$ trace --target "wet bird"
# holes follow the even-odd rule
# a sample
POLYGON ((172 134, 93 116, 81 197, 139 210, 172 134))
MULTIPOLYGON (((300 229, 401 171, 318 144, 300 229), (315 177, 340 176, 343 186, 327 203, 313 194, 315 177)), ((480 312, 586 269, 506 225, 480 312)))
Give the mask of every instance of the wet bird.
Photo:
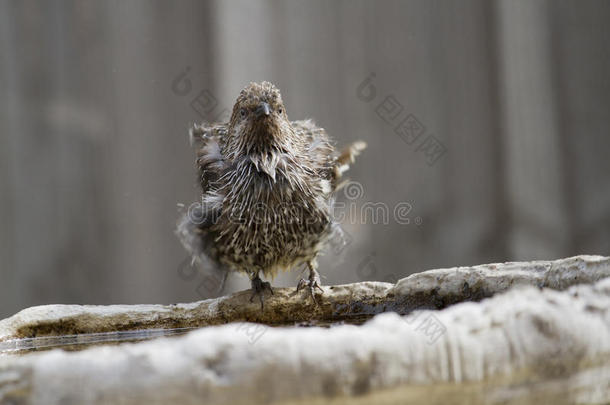
POLYGON ((340 227, 333 217, 334 195, 342 184, 341 177, 355 158, 367 145, 363 142, 354 142, 340 152, 336 152, 325 130, 315 125, 312 120, 289 121, 279 90, 271 82, 249 83, 240 93, 234 105, 229 123, 203 124, 193 126, 190 131, 191 143, 196 149, 196 162, 202 194, 201 201, 191 205, 178 222, 177 233, 182 243, 200 266, 213 268, 222 275, 223 283, 229 272, 240 272, 249 275, 252 289, 251 302, 258 295, 263 310, 265 290, 273 293, 269 282, 264 282, 260 277, 272 278, 279 272, 306 265, 309 271, 308 278, 298 281, 297 290, 307 289, 316 304, 315 291, 322 291, 316 258, 330 240, 341 234, 340 227))

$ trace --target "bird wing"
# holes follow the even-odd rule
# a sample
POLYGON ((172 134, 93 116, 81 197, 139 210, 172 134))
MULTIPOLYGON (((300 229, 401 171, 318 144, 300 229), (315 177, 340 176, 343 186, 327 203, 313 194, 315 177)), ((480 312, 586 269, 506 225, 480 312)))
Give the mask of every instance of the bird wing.
POLYGON ((355 157, 361 153, 367 146, 365 142, 361 141, 353 142, 337 153, 326 132, 323 128, 316 126, 312 120, 292 121, 293 128, 304 136, 307 141, 307 150, 310 158, 319 175, 323 178, 331 181, 332 191, 336 191, 343 185, 340 181, 344 173, 349 169, 349 165, 354 163, 355 157))
POLYGON ((186 212, 182 211, 177 224, 176 233, 180 241, 191 257, 190 266, 196 264, 206 275, 206 286, 210 293, 220 293, 224 286, 228 272, 218 261, 216 257, 216 249, 214 245, 214 237, 209 228, 211 224, 213 215, 210 210, 206 210, 205 204, 201 203, 192 203, 186 212))
MULTIPOLYGON (((307 144, 307 151, 313 167, 316 169, 320 177, 330 183, 330 194, 334 193, 340 189, 348 180, 341 181, 343 174, 349 169, 349 165, 353 163, 356 156, 360 154, 367 146, 365 142, 359 141, 350 144, 339 152, 336 151, 324 129, 319 127, 311 120, 305 120, 301 121, 295 121, 291 123, 293 127, 305 137, 307 144)), ((344 231, 339 223, 334 222, 331 227, 331 232, 328 238, 329 245, 333 251, 337 254, 343 251, 344 247, 351 242, 351 237, 348 233, 344 231)))
POLYGON ((191 145, 195 148, 197 156, 196 162, 199 173, 199 179, 203 192, 205 193, 212 188, 227 166, 224 159, 221 148, 228 130, 228 124, 213 124, 203 123, 199 125, 196 124, 191 128, 189 133, 191 145))
POLYGON ((227 124, 210 124, 204 123, 199 125, 194 125, 189 132, 191 145, 195 148, 197 157, 196 162, 199 173, 199 179, 203 192, 202 201, 195 202, 182 212, 177 224, 176 234, 187 251, 192 257, 192 264, 197 263, 199 267, 219 281, 218 285, 222 288, 228 272, 221 266, 216 258, 216 249, 214 245, 214 236, 211 232, 210 228, 220 216, 222 204, 222 196, 216 192, 216 183, 225 170, 227 166, 222 154, 222 144, 227 131, 227 124))
POLYGON ((355 157, 359 155, 365 148, 366 150, 367 144, 363 141, 356 141, 344 147, 334 161, 333 171, 334 173, 335 184, 337 184, 336 189, 340 188, 340 184, 338 184, 338 180, 342 177, 343 173, 349 169, 350 165, 354 163, 355 157))

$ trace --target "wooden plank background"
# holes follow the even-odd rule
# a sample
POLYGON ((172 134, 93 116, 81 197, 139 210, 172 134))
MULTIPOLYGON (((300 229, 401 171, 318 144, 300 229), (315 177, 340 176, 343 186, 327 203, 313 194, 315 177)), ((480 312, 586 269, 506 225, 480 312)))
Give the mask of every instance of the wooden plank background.
MULTIPOLYGON (((374 224, 370 219, 345 221, 350 243, 344 249, 332 248, 320 263, 326 285, 372 279, 390 281, 427 268, 513 260, 548 259, 582 253, 610 254, 610 74, 610 2, 600 1, 351 1, 107 1, 0 1, 0 318, 27 306, 48 303, 164 303, 193 300, 213 295, 213 282, 189 271, 182 248, 173 235, 177 203, 189 203, 197 198, 193 160, 185 132, 191 122, 222 115, 248 81, 270 80, 280 87, 291 119, 313 117, 341 144, 363 138, 370 146, 349 175, 363 186, 359 200, 340 199, 360 209, 364 203, 411 204, 410 224, 374 224), (424 134, 410 145, 394 132, 397 122, 410 113, 426 128, 424 134), (418 146, 430 134, 443 144, 447 152, 432 166, 418 146), (376 108, 389 96, 402 106, 400 117, 386 123, 376 108), (190 105, 204 89, 216 98, 217 107, 197 110, 190 105), (374 99, 367 102, 357 88, 373 72, 374 99)), ((297 285, 298 271, 276 278, 275 285, 297 285)), ((247 280, 233 277, 229 290, 246 287, 247 280)))

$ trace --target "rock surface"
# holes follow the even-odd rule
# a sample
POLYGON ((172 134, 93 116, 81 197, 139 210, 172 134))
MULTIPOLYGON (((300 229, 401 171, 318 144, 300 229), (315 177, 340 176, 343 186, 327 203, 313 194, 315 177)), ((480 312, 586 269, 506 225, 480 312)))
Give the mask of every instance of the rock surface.
MULTIPOLYGON (((610 274, 610 258, 583 256, 551 262, 515 263, 438 270, 412 275, 392 286, 378 282, 335 287, 337 295, 327 286, 324 300, 336 299, 330 306, 349 304, 345 313, 372 311, 367 305, 358 306, 360 300, 378 301, 372 308, 398 308, 410 314, 402 317, 395 313, 381 314, 360 326, 346 324, 324 328, 269 327, 261 324, 243 323, 207 327, 182 336, 162 338, 146 342, 97 347, 77 352, 57 350, 21 355, 0 355, 0 403, 31 404, 242 403, 401 403, 412 402, 443 403, 610 403, 610 277, 596 282, 610 274), (432 307, 445 309, 411 311, 416 308, 432 307), (481 299, 490 295, 494 297, 477 302, 455 302, 481 299)), ((27 327, 30 334, 43 335, 65 330, 110 330, 113 321, 121 328, 158 319, 165 325, 176 326, 169 322, 171 312, 182 314, 179 324, 202 313, 208 324, 221 323, 261 311, 259 306, 243 302, 248 308, 224 314, 217 306, 248 300, 247 294, 239 293, 227 298, 177 306, 43 307, 28 309, 0 323, 0 330, 5 339, 16 336, 27 327), (38 330, 37 325, 57 325, 62 319, 70 325, 38 330), (222 313, 222 321, 213 322, 222 313)), ((301 307, 303 302, 284 290, 269 302, 268 312, 280 307, 282 320, 299 318, 288 309, 301 307)))
POLYGON ((572 285, 589 284, 610 276, 610 258, 599 256, 578 256, 570 258, 552 261, 517 262, 432 270, 413 274, 398 281, 395 285, 379 282, 368 282, 324 287, 324 295, 318 295, 319 306, 314 305, 304 291, 297 294, 294 288, 274 288, 275 295, 267 297, 264 312, 257 301, 250 302, 250 291, 244 291, 223 297, 185 304, 163 305, 112 305, 108 306, 70 305, 47 305, 28 308, 9 318, 0 321, 0 342, 10 339, 161 328, 193 328, 242 321, 262 323, 269 325, 286 325, 313 320, 325 322, 356 322, 364 317, 390 311, 406 314, 416 309, 442 309, 459 302, 468 301, 478 301, 517 286, 526 285, 562 290, 572 285))

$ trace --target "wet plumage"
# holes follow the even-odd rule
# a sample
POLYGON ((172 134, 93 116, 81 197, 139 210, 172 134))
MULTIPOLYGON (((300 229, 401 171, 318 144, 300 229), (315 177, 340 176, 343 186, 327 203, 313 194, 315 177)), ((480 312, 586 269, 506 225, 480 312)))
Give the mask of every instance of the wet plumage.
POLYGON ((340 185, 341 176, 353 159, 366 145, 362 142, 356 142, 340 153, 336 152, 325 130, 316 126, 312 120, 289 121, 278 89, 269 82, 249 84, 238 96, 229 123, 195 125, 191 130, 191 140, 197 151, 197 164, 202 192, 201 203, 192 206, 179 221, 177 233, 186 248, 203 267, 212 267, 224 274, 233 271, 249 274, 255 294, 260 294, 270 286, 260 280, 259 273, 268 278, 302 264, 309 265, 310 275, 309 280, 301 280, 299 287, 309 286, 313 298, 314 288, 320 288, 315 259, 329 239, 339 229, 332 216, 334 194, 340 185))

